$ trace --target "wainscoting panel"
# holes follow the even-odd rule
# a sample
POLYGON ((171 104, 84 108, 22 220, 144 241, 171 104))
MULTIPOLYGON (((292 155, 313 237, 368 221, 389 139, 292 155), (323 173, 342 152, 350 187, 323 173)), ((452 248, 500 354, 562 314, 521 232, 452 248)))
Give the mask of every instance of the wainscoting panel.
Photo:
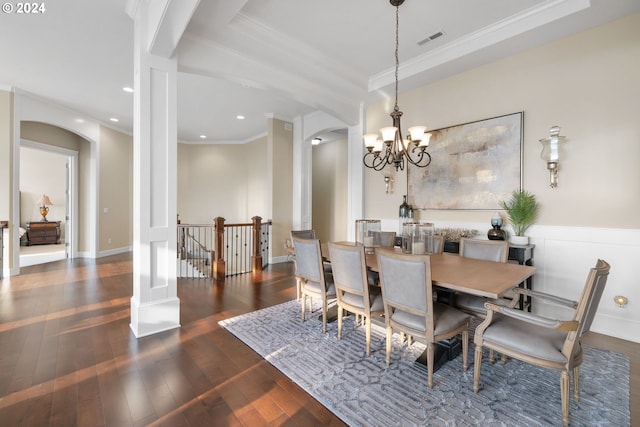
MULTIPOLYGON (((598 258, 603 259, 611 264, 611 272, 592 327, 592 331, 640 343, 640 229, 622 229, 550 226, 534 225, 526 232, 534 246, 534 264, 537 269, 533 284, 534 289, 576 300, 580 297, 589 269, 594 266, 598 258), (613 301, 614 295, 622 295, 627 297, 629 301, 625 308, 620 308, 613 301)), ((490 224, 434 221, 436 228, 461 228, 478 230, 477 238, 485 239, 490 224)), ((572 315, 561 307, 533 302, 533 312, 543 315, 562 316, 572 315)), ((382 219, 382 229, 390 231, 398 229, 398 219, 382 219)), ((506 230, 511 231, 508 225, 506 230)))

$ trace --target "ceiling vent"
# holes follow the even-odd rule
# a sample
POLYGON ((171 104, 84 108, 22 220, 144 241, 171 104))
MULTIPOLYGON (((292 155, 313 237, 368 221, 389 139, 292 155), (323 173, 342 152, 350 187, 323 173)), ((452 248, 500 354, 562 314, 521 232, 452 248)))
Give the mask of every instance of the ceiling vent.
POLYGON ((445 34, 443 31, 439 31, 426 38, 419 41, 417 41, 417 44, 421 46, 442 36, 445 34))

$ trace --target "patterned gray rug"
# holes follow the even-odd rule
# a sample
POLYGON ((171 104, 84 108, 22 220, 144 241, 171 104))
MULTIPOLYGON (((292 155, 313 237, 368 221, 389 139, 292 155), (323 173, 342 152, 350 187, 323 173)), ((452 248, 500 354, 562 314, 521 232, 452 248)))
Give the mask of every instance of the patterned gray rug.
MULTIPOLYGON (((300 319, 300 305, 296 300, 218 322, 290 378, 350 426, 405 426, 418 425, 441 426, 543 426, 562 425, 561 418, 559 375, 557 371, 538 368, 511 359, 505 366, 498 362, 494 365, 483 359, 481 379, 484 387, 477 395, 473 391, 473 345, 470 346, 470 369, 464 373, 461 356, 447 363, 434 374, 434 389, 428 389, 426 369, 413 363, 424 349, 424 345, 417 343, 411 347, 403 346, 395 333, 391 364, 388 368, 385 363, 384 328, 374 326, 372 333, 371 355, 366 358, 364 328, 355 326, 352 317, 345 319, 342 340, 337 341, 337 323, 330 323, 326 334, 321 334, 321 323, 316 312, 303 323, 300 319)), ((627 356, 585 346, 581 377, 581 400, 577 403, 571 398, 571 426, 628 426, 630 422, 629 391, 629 362, 627 356)))

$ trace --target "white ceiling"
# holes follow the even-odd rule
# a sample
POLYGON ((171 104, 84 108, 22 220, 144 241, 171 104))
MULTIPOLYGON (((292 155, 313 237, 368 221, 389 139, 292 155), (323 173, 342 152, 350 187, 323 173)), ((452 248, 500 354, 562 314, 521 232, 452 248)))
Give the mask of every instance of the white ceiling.
MULTIPOLYGON (((288 120, 321 109, 350 124, 357 122, 359 102, 369 103, 393 95, 395 8, 385 0, 202 0, 175 51, 178 61, 178 139, 182 142, 245 142, 266 132, 265 114, 288 120), (244 115, 246 120, 236 120, 238 114, 244 115)), ((0 14, 0 87, 21 90, 82 112, 118 129, 131 133, 133 128, 133 97, 121 88, 133 85, 133 22, 125 12, 127 0, 57 0, 45 2, 46 12, 36 15, 0 14), (109 122, 111 116, 120 119, 117 123, 109 122)), ((640 11, 639 0, 407 0, 400 8, 400 92, 640 11), (416 42, 442 30, 444 36, 420 46, 416 42)))

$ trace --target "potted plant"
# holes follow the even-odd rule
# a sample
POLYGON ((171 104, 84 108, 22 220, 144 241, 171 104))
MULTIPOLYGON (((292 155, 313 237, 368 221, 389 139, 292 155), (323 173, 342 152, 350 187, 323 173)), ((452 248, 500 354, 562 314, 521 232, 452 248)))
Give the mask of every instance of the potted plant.
POLYGON ((525 231, 535 222, 539 211, 539 206, 534 195, 524 190, 514 190, 511 194, 511 198, 507 201, 502 201, 501 206, 505 211, 514 230, 515 235, 510 238, 511 242, 517 244, 528 244, 528 237, 524 235, 525 231))

